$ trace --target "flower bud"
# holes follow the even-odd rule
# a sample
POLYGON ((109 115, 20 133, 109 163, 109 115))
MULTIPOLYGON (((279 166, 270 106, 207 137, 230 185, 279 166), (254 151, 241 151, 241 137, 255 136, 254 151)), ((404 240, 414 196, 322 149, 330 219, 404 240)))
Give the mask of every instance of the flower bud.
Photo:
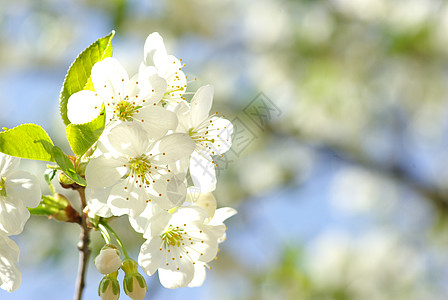
POLYGON ((125 272, 125 277, 123 283, 123 288, 126 294, 133 300, 141 300, 145 298, 147 291, 147 287, 146 282, 143 276, 137 272, 138 266, 137 262, 131 259, 127 259, 123 261, 122 268, 125 272))
POLYGON ((83 162, 78 165, 76 170, 79 175, 84 176, 85 176, 85 170, 88 163, 87 162, 83 162))
POLYGON ((76 182, 70 178, 63 172, 58 172, 58 178, 59 182, 63 188, 71 188, 71 186, 76 182))
POLYGON ((60 207, 64 207, 64 208, 69 206, 70 204, 70 203, 69 199, 65 196, 59 193, 56 193, 54 198, 56 202, 60 207))
POLYGON ((102 300, 115 300, 119 299, 120 291, 119 283, 117 279, 118 273, 118 271, 115 272, 104 276, 99 285, 98 292, 99 295, 102 300))
POLYGON ((115 245, 110 244, 106 244, 101 250, 99 254, 95 259, 95 264, 98 271, 103 274, 109 274, 114 272, 118 270, 121 266, 121 262, 120 253, 115 245))

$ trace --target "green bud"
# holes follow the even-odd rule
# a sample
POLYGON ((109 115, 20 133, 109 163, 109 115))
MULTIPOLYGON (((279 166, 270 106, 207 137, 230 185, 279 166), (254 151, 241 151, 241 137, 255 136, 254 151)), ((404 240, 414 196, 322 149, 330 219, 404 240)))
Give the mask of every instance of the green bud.
POLYGON ((59 172, 58 175, 58 179, 62 187, 67 188, 68 188, 73 184, 76 182, 74 181, 70 178, 63 172, 59 172))
POLYGON ((138 266, 137 262, 129 258, 123 260, 121 267, 123 271, 124 271, 126 275, 130 275, 136 273, 138 273, 138 266))
POLYGON ((85 173, 86 167, 88 163, 87 162, 83 162, 81 163, 77 166, 76 171, 79 175, 84 176, 85 176, 85 173))
POLYGON ((66 208, 58 210, 57 212, 52 215, 53 218, 59 221, 66 222, 79 223, 81 220, 81 218, 76 210, 71 206, 67 206, 66 208))
POLYGON ((141 300, 145 298, 147 291, 147 286, 146 282, 144 278, 138 271, 138 264, 133 260, 128 258, 124 260, 121 267, 125 272, 125 276, 123 282, 123 288, 126 294, 133 300, 141 300))
POLYGON ((70 202, 67 197, 59 193, 56 193, 54 198, 55 200, 61 208, 64 208, 69 206, 70 204, 70 202))
POLYGON ((119 283, 117 279, 118 273, 118 271, 115 272, 104 276, 99 285, 98 291, 98 295, 100 296, 102 300, 116 300, 119 298, 120 292, 120 288, 119 283))

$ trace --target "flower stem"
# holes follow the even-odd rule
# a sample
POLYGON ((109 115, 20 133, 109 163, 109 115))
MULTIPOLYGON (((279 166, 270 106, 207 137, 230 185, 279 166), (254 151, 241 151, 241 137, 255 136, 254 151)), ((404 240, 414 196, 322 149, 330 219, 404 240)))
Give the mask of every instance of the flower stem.
POLYGON ((99 225, 100 225, 104 226, 115 238, 117 242, 121 248, 125 257, 126 258, 130 258, 121 240, 114 230, 106 223, 102 221, 101 220, 99 225))
POLYGON ((84 287, 85 287, 85 279, 88 261, 89 261, 90 251, 89 247, 90 239, 89 235, 90 231, 87 221, 87 216, 83 211, 86 206, 85 187, 79 187, 77 190, 79 194, 81 202, 81 216, 82 214, 81 223, 81 229, 80 240, 78 244, 79 254, 79 262, 77 280, 74 298, 74 300, 81 300, 84 287))
POLYGON ((98 228, 102 236, 106 243, 106 244, 110 244, 111 243, 111 239, 108 231, 105 226, 101 223, 99 223, 98 226, 98 228))
POLYGON ((55 188, 53 184, 50 182, 49 181, 48 186, 49 188, 51 193, 53 196, 57 194, 55 193, 57 193, 55 188))

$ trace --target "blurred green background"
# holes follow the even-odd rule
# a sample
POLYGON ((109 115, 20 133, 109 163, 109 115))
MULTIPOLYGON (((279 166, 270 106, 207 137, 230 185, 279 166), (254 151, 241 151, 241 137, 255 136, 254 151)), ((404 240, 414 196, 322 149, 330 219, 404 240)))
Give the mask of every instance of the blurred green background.
MULTIPOLYGON (((224 243, 203 287, 168 290, 161 287, 156 276, 147 277, 149 288, 148 299, 228 299, 381 300, 448 299, 448 293, 448 150, 448 2, 440 0, 282 0, 171 0, 165 1, 103 0, 0 0, 0 125, 8 128, 32 122, 44 127, 56 143, 68 150, 64 127, 58 113, 58 94, 68 67, 78 54, 93 41, 115 29, 114 54, 132 74, 143 58, 143 45, 148 34, 157 30, 164 37, 169 53, 183 59, 187 76, 199 79, 187 89, 194 92, 200 85, 211 84, 215 87, 214 109, 235 123, 234 147, 219 161, 217 197, 219 206, 234 206, 240 213, 228 221, 228 240, 224 243)), ((15 238, 21 248, 22 287, 12 295, 0 290, 0 299, 68 299, 72 298, 76 274, 78 227, 33 216, 22 235, 15 238)), ((142 239, 136 234, 129 234, 129 223, 124 218, 113 222, 136 259, 142 239)), ((90 263, 85 299, 94 299, 101 276, 90 263)), ((21 165, 39 175, 45 168, 45 164, 25 162, 21 165)), ((98 233, 92 232, 94 258, 102 244, 98 233)))

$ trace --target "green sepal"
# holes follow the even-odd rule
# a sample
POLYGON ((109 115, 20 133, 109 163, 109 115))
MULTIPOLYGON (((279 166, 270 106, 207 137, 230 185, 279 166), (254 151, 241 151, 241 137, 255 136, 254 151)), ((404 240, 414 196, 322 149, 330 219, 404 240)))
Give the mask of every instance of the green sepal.
POLYGON ((105 126, 106 116, 104 103, 99 114, 95 119, 87 123, 81 124, 69 124, 66 128, 66 132, 67 138, 74 153, 79 157, 85 154, 90 148, 99 138, 104 130, 105 126))
POLYGON ((146 286, 146 282, 142 275, 138 273, 139 274, 136 274, 135 278, 136 278, 138 282, 140 287, 143 288, 147 287, 146 286))
POLYGON ((52 215, 56 213, 60 210, 65 208, 68 204, 69 203, 63 201, 65 197, 63 195, 57 194, 57 198, 54 197, 49 195, 42 195, 42 200, 38 206, 34 208, 28 208, 31 214, 36 215, 52 215))
POLYGON ((35 124, 23 124, 12 129, 9 129, 0 133, 0 152, 13 156, 28 159, 47 161, 54 161, 52 157, 52 148, 54 145, 51 139, 43 128, 35 124))
POLYGON ((128 293, 133 291, 133 275, 127 275, 129 276, 125 276, 124 281, 124 289, 127 295, 128 293))
POLYGON ((82 186, 86 186, 87 184, 84 178, 83 178, 78 174, 77 173, 74 166, 72 162, 67 156, 59 147, 55 146, 52 149, 52 151, 54 159, 59 166, 66 175, 71 179, 77 183, 82 186))
POLYGON ((104 59, 112 56, 112 47, 111 42, 115 34, 115 31, 113 31, 105 37, 99 39, 93 43, 82 52, 77 57, 70 67, 64 81, 60 94, 60 113, 64 123, 66 126, 71 123, 67 115, 67 104, 69 97, 73 94, 82 90, 94 90, 91 77, 91 69, 95 63, 104 59))
POLYGON ((43 204, 41 204, 34 208, 28 208, 30 214, 35 215, 43 215, 47 216, 51 215, 57 211, 53 211, 53 209, 51 209, 45 205, 43 204))
POLYGON ((111 279, 107 277, 104 277, 102 281, 100 283, 98 293, 99 297, 103 292, 104 294, 108 286, 111 281, 111 279))
POLYGON ((116 279, 112 281, 112 290, 114 295, 119 295, 120 290, 120 286, 118 280, 116 280, 116 279))

